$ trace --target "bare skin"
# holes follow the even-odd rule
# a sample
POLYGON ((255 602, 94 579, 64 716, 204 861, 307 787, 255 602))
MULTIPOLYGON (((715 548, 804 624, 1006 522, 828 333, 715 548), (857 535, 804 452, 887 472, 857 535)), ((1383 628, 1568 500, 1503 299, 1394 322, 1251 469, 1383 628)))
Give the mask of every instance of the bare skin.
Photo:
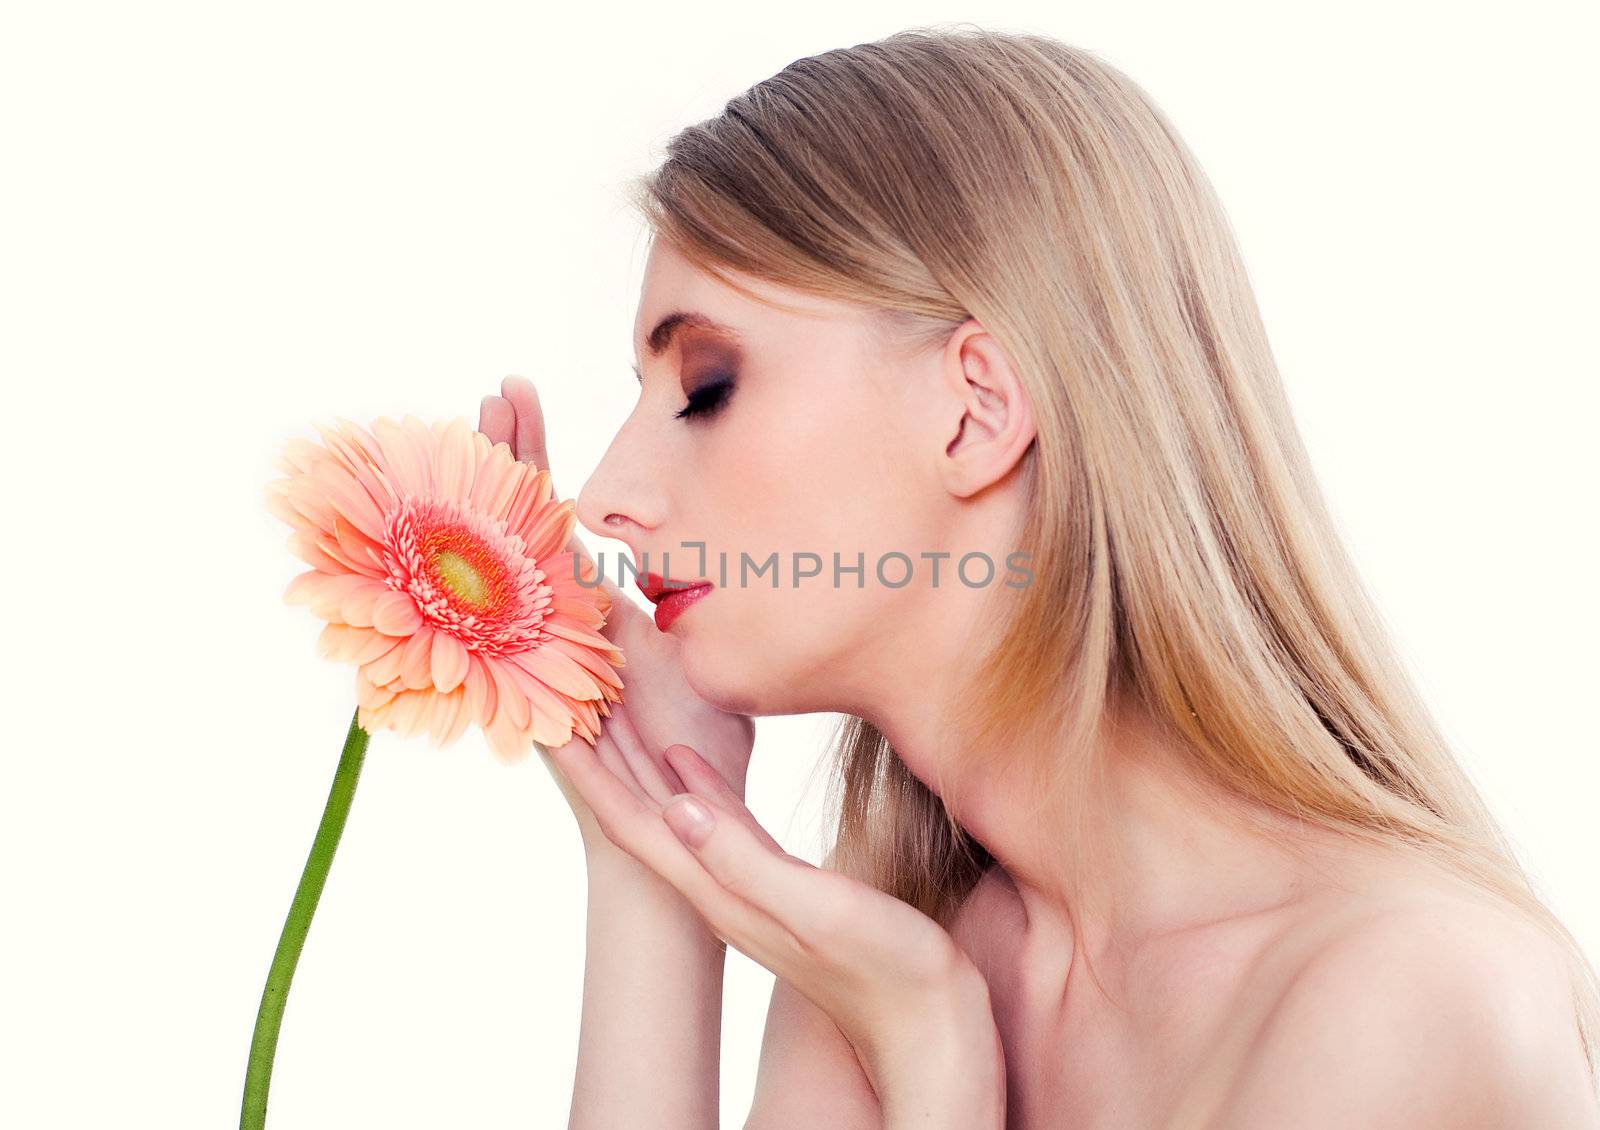
POLYGON ((1479 893, 1434 867, 1280 820, 1277 841, 1220 827, 1191 808, 1173 808, 1159 770, 1127 769, 1118 820, 1146 863, 1119 873, 1126 890, 1162 890, 1162 913, 1096 952, 1097 971, 1121 1008, 1083 971, 1048 902, 995 867, 964 906, 954 934, 985 972, 1007 1057, 1010 1126, 1075 1128, 1312 1126, 1595 1126, 1597 1115, 1570 1009, 1570 991, 1554 944, 1479 893))
MULTIPOLYGON (((634 330, 642 396, 579 497, 579 519, 593 532, 624 541, 637 564, 678 580, 719 580, 718 553, 727 553, 733 576, 666 628, 677 645, 661 661, 695 704, 691 720, 818 711, 854 712, 880 727, 911 771, 932 785, 943 768, 971 831, 1000 862, 968 900, 950 934, 985 978, 1005 1057, 1007 1127, 1103 1128, 1600 1127, 1572 1015, 1570 989, 1554 943, 1435 867, 1253 808, 1186 774, 1178 752, 1137 712, 1122 710, 1102 741, 1107 775, 1088 798, 1101 859, 1075 905, 1077 930, 1033 831, 1058 819, 1007 773, 962 775, 963 736, 939 721, 939 708, 972 670, 963 630, 984 623, 991 590, 948 582, 950 563, 976 549, 1004 563, 1025 500, 1016 467, 1037 432, 1023 388, 999 344, 971 319, 941 345, 913 355, 887 347, 863 311, 745 279, 756 292, 792 305, 781 310, 739 294, 658 243, 652 247, 634 330), (784 570, 800 551, 867 559, 867 584, 736 582, 741 550, 758 562, 776 550, 784 570), (872 562, 888 552, 949 551, 945 586, 873 584, 872 562), (658 357, 645 339, 665 313, 694 310, 738 330, 738 343, 689 327, 658 357), (731 371, 734 388, 717 412, 678 419, 686 397, 731 371), (1118 1003, 1087 977, 1086 956, 1118 1003), (683 541, 706 542, 705 563, 683 541)), ((877 1126, 873 1093, 827 1018, 794 997, 784 1000, 783 1046, 830 1064, 824 1083, 807 1085, 841 1111, 835 1125, 877 1126)), ((714 756, 697 734, 646 719, 659 737, 714 756)), ((755 1109, 784 1084, 764 1066, 755 1109)), ((629 1125, 717 1125, 702 1100, 689 1121, 629 1125)), ((596 1002, 616 1026, 625 1006, 596 1002)))
MULTIPOLYGON (((1277 838, 1245 833, 1173 806, 1168 784, 1177 771, 1125 766, 1116 773, 1119 821, 1147 860, 1167 859, 1171 873, 1144 878, 1158 886, 1170 880, 1166 906, 1182 907, 1177 889, 1194 883, 1195 908, 1095 956, 1102 987, 1090 978, 1074 938, 1035 889, 1019 885, 1002 865, 991 868, 965 902, 951 930, 986 978, 1007 1061, 1008 1127, 1112 1130, 1292 1126, 1591 1127, 1600 1124, 1570 1014, 1569 990, 1555 949, 1547 939, 1459 880, 1433 867, 1257 811, 1277 838), (1225 888, 1206 880, 1206 871, 1233 876, 1225 888)), ((876 1127, 873 1093, 820 1017, 781 991, 783 1009, 803 1017, 811 1053, 835 1064, 828 1078, 852 1130, 876 1127)))

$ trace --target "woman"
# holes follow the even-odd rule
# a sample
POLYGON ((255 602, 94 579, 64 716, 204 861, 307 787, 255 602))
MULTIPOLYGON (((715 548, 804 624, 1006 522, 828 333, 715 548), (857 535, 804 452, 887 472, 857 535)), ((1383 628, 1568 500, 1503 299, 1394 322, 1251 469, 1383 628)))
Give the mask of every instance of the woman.
MULTIPOLYGON (((634 330, 641 398, 577 500, 582 524, 629 547, 655 606, 655 622, 619 594, 607 633, 626 650, 628 686, 600 741, 548 750, 548 762, 578 817, 590 864, 588 953, 572 1127, 716 1127, 723 945, 731 943, 776 973, 751 1127, 1590 1127, 1600 1125, 1594 1090, 1595 984, 1581 950, 1539 900, 1408 679, 1349 562, 1315 483, 1222 209, 1189 151, 1139 87, 1091 54, 1043 37, 963 28, 919 30, 797 61, 677 136, 637 197, 654 235, 634 330), (837 839, 823 869, 786 855, 742 806, 752 715, 840 711, 837 839)), ((532 386, 511 377, 482 407, 481 430, 544 467, 543 425, 532 386)))

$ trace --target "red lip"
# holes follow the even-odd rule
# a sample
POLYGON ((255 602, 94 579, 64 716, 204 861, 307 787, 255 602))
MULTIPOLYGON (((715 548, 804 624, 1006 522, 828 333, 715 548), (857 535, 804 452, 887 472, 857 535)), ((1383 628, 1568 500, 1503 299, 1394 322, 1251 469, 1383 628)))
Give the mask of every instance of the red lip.
POLYGON ((686 609, 692 604, 708 595, 714 586, 708 581, 669 581, 654 573, 647 573, 636 578, 636 585, 655 606, 654 620, 659 630, 663 631, 686 609))
POLYGON ((668 580, 653 572, 636 577, 635 584, 647 599, 654 603, 658 603, 666 596, 675 591, 680 591, 703 585, 711 585, 710 581, 700 581, 668 580))

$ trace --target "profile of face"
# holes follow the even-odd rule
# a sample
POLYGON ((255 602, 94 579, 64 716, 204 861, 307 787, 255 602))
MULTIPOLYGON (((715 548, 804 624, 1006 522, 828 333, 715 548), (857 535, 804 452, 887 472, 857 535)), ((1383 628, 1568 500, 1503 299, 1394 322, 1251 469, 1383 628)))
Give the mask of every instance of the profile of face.
MULTIPOLYGON (((942 650, 982 613, 984 600, 1006 577, 1006 555, 1022 500, 1012 473, 1033 436, 1033 422, 1015 375, 995 340, 970 318, 945 342, 918 353, 890 338, 876 312, 738 276, 762 301, 746 296, 655 239, 647 262, 633 331, 640 397, 577 498, 577 519, 593 533, 625 543, 636 569, 660 574, 671 583, 711 581, 710 593, 688 604, 664 630, 678 639, 685 678, 697 694, 723 709, 754 715, 836 710, 867 714, 875 698, 932 665, 960 659, 942 650), (956 559, 975 550, 988 554, 997 570, 989 585, 972 588, 955 577, 956 559)), ((608 579, 633 581, 613 553, 598 558, 608 579)), ((973 582, 983 578, 981 563, 967 571, 973 582)))

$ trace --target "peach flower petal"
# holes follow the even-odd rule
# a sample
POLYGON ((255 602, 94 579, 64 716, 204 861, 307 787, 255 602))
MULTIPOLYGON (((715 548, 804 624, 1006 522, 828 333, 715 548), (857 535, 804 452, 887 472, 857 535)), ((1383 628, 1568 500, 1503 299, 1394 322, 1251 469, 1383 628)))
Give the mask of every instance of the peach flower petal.
POLYGON ((381 583, 370 579, 364 584, 356 587, 346 594, 339 604, 339 615, 348 624, 364 627, 373 627, 373 611, 377 601, 388 589, 381 583))
POLYGON ((413 598, 404 592, 390 590, 375 601, 373 609, 373 627, 387 635, 404 636, 416 631, 423 625, 424 619, 413 598))
POLYGON ((483 661, 475 656, 469 656, 469 669, 464 683, 472 716, 475 721, 485 724, 492 716, 495 708, 497 694, 495 685, 483 661))
POLYGON ((509 661, 521 667, 543 683, 574 698, 583 698, 592 696, 596 689, 593 677, 568 657, 552 647, 543 647, 509 656, 509 661))
POLYGON ((410 637, 406 644, 399 675, 405 686, 412 690, 421 690, 432 687, 431 658, 434 630, 425 626, 410 637))
POLYGON ((469 667, 469 653, 463 644, 454 636, 444 632, 434 632, 431 653, 431 677, 434 688, 443 694, 449 694, 464 681, 469 667))
POLYGON ((378 418, 368 429, 340 417, 333 427, 318 426, 321 444, 295 436, 285 444, 274 464, 286 476, 269 484, 262 498, 268 511, 290 527, 289 547, 310 568, 296 575, 283 591, 286 603, 304 605, 325 623, 316 643, 320 654, 355 666, 358 721, 365 729, 387 728, 403 735, 426 734, 431 744, 450 744, 476 722, 496 756, 509 764, 524 760, 533 744, 560 745, 577 736, 593 739, 612 702, 621 701, 623 652, 602 633, 613 599, 603 588, 582 583, 596 578, 595 566, 568 549, 576 521, 574 504, 554 497, 549 471, 515 459, 507 443, 493 442, 457 417, 430 424, 409 414, 401 419, 378 418))

